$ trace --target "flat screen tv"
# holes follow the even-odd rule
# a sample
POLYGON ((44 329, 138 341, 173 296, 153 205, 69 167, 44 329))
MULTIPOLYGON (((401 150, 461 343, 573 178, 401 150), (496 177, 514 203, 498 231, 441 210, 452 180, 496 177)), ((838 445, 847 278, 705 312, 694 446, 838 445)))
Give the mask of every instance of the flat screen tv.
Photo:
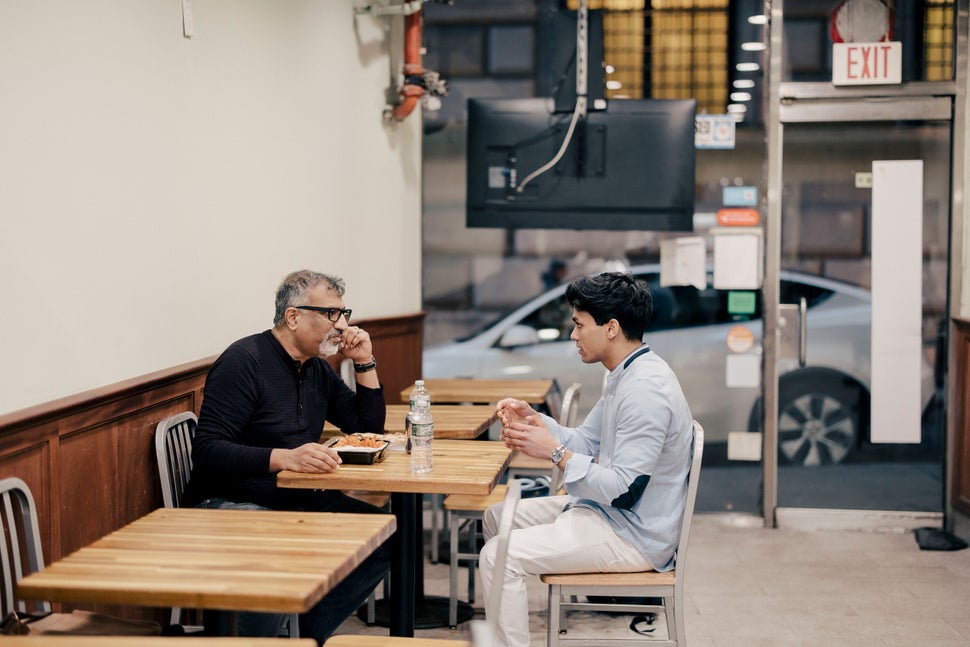
POLYGON ((695 157, 694 136, 695 100, 610 100, 605 110, 591 110, 584 119, 577 122, 565 152, 555 166, 521 186, 528 176, 555 158, 567 133, 573 113, 556 112, 552 98, 520 99, 468 99, 467 170, 467 226, 474 227, 692 231, 695 190, 695 157))

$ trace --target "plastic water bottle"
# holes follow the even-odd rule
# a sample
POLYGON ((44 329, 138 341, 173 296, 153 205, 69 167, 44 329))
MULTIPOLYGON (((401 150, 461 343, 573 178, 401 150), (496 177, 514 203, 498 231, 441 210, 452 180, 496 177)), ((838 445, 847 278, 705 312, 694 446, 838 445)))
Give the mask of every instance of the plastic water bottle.
POLYGON ((427 473, 433 469, 433 459, 432 446, 434 427, 433 419, 429 400, 417 399, 415 403, 415 409, 410 414, 411 445, 410 460, 410 469, 412 473, 427 473))
POLYGON ((417 401, 425 401, 430 408, 430 394, 426 387, 423 380, 416 380, 415 385, 412 390, 409 397, 409 411, 405 419, 406 450, 409 454, 412 448, 411 429, 412 416, 415 409, 417 401))

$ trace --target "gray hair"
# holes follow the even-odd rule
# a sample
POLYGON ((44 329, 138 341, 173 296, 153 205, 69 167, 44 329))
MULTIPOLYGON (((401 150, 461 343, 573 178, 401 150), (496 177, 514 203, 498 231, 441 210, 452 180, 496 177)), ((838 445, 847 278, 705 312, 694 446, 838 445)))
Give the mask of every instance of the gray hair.
POLYGON ((284 278, 277 291, 276 295, 274 325, 278 326, 284 324, 284 315, 287 308, 299 305, 305 305, 309 291, 321 283, 326 283, 333 292, 342 297, 345 292, 345 284, 343 279, 335 276, 307 270, 294 271, 284 278))

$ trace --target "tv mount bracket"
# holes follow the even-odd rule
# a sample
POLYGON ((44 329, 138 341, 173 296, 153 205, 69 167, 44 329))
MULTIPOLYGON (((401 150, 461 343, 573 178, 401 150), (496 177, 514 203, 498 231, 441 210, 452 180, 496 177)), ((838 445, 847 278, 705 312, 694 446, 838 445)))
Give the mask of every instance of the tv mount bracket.
POLYGON ((577 108, 580 112, 579 117, 582 118, 586 116, 588 89, 587 75, 588 57, 588 0, 579 0, 577 14, 576 74, 576 82, 577 108))
POLYGON ((577 14, 576 82, 576 103, 570 123, 563 141, 558 151, 554 157, 542 166, 528 174, 515 188, 516 193, 522 194, 526 186, 536 178, 553 168, 563 156, 574 134, 578 122, 585 122, 587 115, 588 86, 587 81, 588 49, 588 0, 579 0, 577 14))

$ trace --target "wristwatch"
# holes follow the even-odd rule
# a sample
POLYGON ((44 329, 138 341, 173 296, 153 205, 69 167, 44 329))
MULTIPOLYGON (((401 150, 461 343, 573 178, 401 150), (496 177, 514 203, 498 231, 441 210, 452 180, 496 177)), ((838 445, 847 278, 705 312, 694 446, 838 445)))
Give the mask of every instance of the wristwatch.
POLYGON ((377 364, 376 359, 372 356, 369 362, 359 364, 355 363, 353 366, 356 373, 364 373, 376 369, 377 364))
POLYGON ((554 465, 558 465, 563 459, 565 457, 566 449, 565 445, 560 445, 551 453, 550 460, 554 465))

